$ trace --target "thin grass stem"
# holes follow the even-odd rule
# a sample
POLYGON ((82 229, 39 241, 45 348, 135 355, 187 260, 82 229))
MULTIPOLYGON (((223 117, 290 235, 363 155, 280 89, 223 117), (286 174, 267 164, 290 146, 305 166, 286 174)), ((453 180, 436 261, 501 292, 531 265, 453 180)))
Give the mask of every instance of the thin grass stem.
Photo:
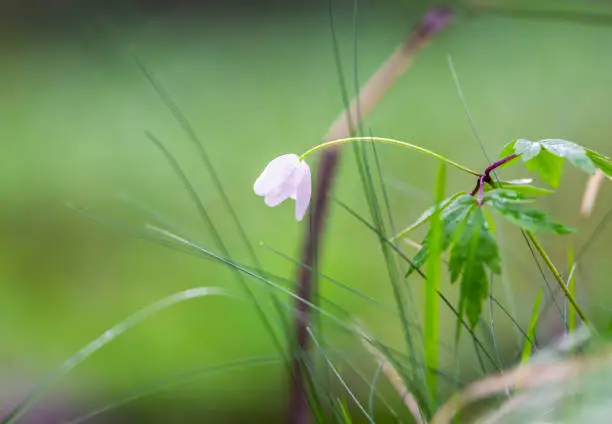
POLYGON ((185 301, 205 296, 227 294, 218 288, 208 287, 197 287, 172 294, 145 307, 106 331, 69 358, 45 379, 2 419, 1 424, 11 424, 16 422, 42 395, 46 390, 99 350, 133 327, 147 319, 153 315, 174 305, 185 301))
POLYGON ((582 320, 591 330, 594 330, 590 322, 582 310, 582 309, 577 303, 574 297, 566 285, 557 269, 543 247, 531 231, 525 231, 527 236, 543 259, 549 269, 566 297, 582 320))

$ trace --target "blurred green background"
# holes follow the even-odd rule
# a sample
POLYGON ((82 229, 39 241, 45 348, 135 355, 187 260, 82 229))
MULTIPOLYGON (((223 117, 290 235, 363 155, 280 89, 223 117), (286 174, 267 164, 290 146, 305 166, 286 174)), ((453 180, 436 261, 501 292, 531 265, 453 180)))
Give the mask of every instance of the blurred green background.
MULTIPOLYGON (((232 275, 223 265, 176 252, 97 223, 65 206, 69 202, 114 220, 142 228, 149 220, 141 209, 157 212, 207 249, 215 246, 171 168, 143 132, 147 129, 163 140, 185 169, 237 262, 249 262, 244 246, 192 144, 132 60, 134 52, 171 95, 199 134, 267 271, 292 279, 296 266, 268 250, 267 246, 297 258, 304 223, 295 223, 290 203, 269 210, 252 192, 253 181, 269 160, 283 153, 300 152, 317 143, 343 106, 326 2, 291 4, 286 2, 209 4, 195 2, 161 3, 29 2, 4 2, 0 64, 0 409, 12 404, 70 355, 113 325, 144 306, 174 292, 196 286, 221 286, 240 293, 232 275)), ((413 66, 366 121, 371 133, 418 143, 477 170, 487 165, 470 127, 449 71, 447 56, 451 54, 482 140, 492 157, 512 138, 566 138, 612 155, 612 5, 566 2, 522 2, 538 11, 565 10, 562 16, 469 13, 459 5, 457 20, 419 55, 413 66)), ((53 390, 22 422, 58 422, 49 417, 70 417, 176 373, 247 357, 273 355, 275 350, 248 301, 222 296, 192 300, 151 318, 93 356, 53 390)), ((287 380, 279 364, 220 372, 126 405, 98 418, 99 422, 281 421, 287 380)), ((380 65, 429 6, 428 2, 359 1, 357 69, 354 60, 353 1, 334 2, 335 21, 346 82, 352 93, 356 74, 362 83, 380 65)), ((333 207, 321 268, 326 274, 391 306, 393 300, 383 261, 374 236, 346 212, 333 207)), ((379 151, 396 225, 407 225, 431 204, 435 161, 382 145, 379 151)), ((586 177, 568 168, 559 193, 540 202, 560 220, 581 230, 571 238, 543 238, 553 258, 564 270, 568 244, 580 249, 611 205, 609 181, 605 184, 592 218, 579 217, 579 204, 586 177)), ((524 324, 528 320, 532 298, 543 282, 520 235, 501 226, 506 272, 494 291, 524 324)), ((606 229, 582 260, 578 279, 580 299, 596 322, 608 321, 611 231, 606 229)), ((323 280, 322 295, 349 311, 382 340, 403 350, 394 310, 383 311, 323 280)), ((337 184, 337 196, 363 214, 367 213, 352 154, 346 154, 337 184)), ((352 341, 327 324, 329 344, 372 374, 374 362, 352 341)), ((509 321, 498 313, 496 326, 503 353, 511 359, 521 347, 509 321)), ((474 182, 450 169, 448 191, 470 189, 474 182)), ((551 313, 542 321, 542 334, 554 334, 559 320, 551 313)), ((357 389, 362 383, 346 366, 340 365, 357 389)), ((452 316, 445 311, 448 334, 452 339, 452 316)), ((257 294, 265 294, 265 287, 249 279, 257 294)), ((452 299, 455 287, 443 286, 452 299)))

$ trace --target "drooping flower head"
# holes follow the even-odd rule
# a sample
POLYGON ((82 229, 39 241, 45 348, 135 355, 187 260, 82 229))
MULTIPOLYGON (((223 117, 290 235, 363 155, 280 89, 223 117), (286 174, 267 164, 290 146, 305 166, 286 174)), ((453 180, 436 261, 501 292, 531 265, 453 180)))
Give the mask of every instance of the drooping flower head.
POLYGON ((476 177, 482 177, 482 174, 465 167, 425 148, 399 140, 379 137, 351 137, 327 141, 309 149, 300 156, 293 154, 286 154, 278 157, 271 161, 256 180, 254 186, 254 190, 257 195, 264 197, 265 203, 271 207, 277 206, 289 197, 296 201, 295 214, 297 221, 302 220, 310 202, 311 192, 311 174, 309 166, 304 160, 307 156, 328 147, 353 142, 370 142, 385 143, 399 146, 423 153, 449 164, 476 177))
POLYGON ((311 194, 311 174, 310 169, 307 163, 294 154, 285 154, 274 159, 269 163, 254 183, 254 190, 257 195, 263 197, 266 205, 273 207, 278 205, 288 198, 295 200, 295 216, 298 221, 302 220, 309 205, 311 194))

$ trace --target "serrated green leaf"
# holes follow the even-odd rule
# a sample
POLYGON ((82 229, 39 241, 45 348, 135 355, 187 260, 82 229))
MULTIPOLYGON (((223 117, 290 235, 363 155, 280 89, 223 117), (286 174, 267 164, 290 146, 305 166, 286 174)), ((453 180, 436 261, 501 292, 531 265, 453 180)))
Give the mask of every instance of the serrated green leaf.
POLYGON ((535 200, 519 192, 506 188, 498 188, 488 191, 483 198, 484 203, 492 201, 494 198, 497 202, 526 203, 533 203, 535 200))
POLYGON ((546 195, 554 193, 554 191, 549 189, 538 187, 531 184, 532 179, 520 179, 516 180, 500 181, 495 185, 498 187, 491 187, 490 185, 486 185, 485 188, 486 191, 490 191, 497 188, 501 188, 517 192, 518 193, 530 196, 546 195))
POLYGON ((499 156, 500 158, 504 158, 509 156, 515 153, 515 148, 516 140, 515 140, 506 144, 502 149, 499 156))
POLYGON ((525 163, 526 168, 533 172, 537 172, 541 179, 548 183, 551 187, 556 188, 558 187, 561 179, 563 167, 564 159, 553 154, 544 149, 542 149, 539 154, 526 162, 525 163))
POLYGON ((481 209, 483 213, 488 227, 490 231, 493 235, 496 233, 495 224, 493 218, 489 212, 483 208, 481 208, 481 209))
POLYGON ((563 161, 566 159, 576 167, 589 174, 593 174, 597 168, 603 166, 607 168, 609 172, 612 172, 612 165, 607 158, 588 150, 581 146, 573 142, 561 139, 544 139, 537 141, 532 141, 524 139, 520 139, 506 145, 502 152, 506 156, 515 153, 520 155, 528 168, 532 171, 537 171, 541 178, 553 187, 558 187, 561 178, 563 161), (599 159, 601 164, 594 163, 599 159))
POLYGON ((506 189, 522 194, 529 196, 547 195, 555 193, 552 190, 530 185, 506 185, 502 183, 501 186, 506 189))
POLYGON ((564 225, 551 220, 550 215, 538 209, 524 205, 532 200, 508 190, 494 190, 488 194, 486 200, 504 217, 514 224, 526 230, 534 232, 545 230, 553 232, 557 234, 569 234, 575 231, 564 225))
POLYGON ((498 245, 481 208, 473 207, 455 240, 451 248, 449 267, 451 282, 456 282, 461 276, 460 291, 460 305, 464 308, 469 321, 472 327, 476 326, 482 311, 482 303, 488 295, 488 281, 486 268, 498 275, 501 271, 501 262, 498 245))
POLYGON ((537 142, 533 142, 525 139, 520 139, 516 141, 514 149, 516 154, 518 154, 522 156, 524 162, 528 161, 539 155, 541 151, 541 144, 537 142))
POLYGON ((592 150, 587 149, 586 151, 587 155, 591 160, 602 172, 612 178, 612 159, 592 150))
MULTIPOLYGON (((442 222, 443 233, 442 242, 442 251, 447 250, 457 229, 462 223, 472 206, 476 205, 476 199, 469 195, 463 194, 450 203, 445 209, 441 211, 440 215, 442 222)), ((418 268, 423 266, 427 259, 429 254, 429 244, 428 240, 431 235, 429 231, 422 243, 422 247, 412 259, 412 265, 406 273, 406 278, 418 268)))
POLYGON ((595 165, 588 156, 585 148, 575 143, 561 139, 545 139, 539 141, 546 150, 560 157, 562 157, 570 161, 576 167, 591 175, 595 173, 596 169, 595 165))
MULTIPOLYGON (((411 232, 425 223, 430 220, 436 210, 437 204, 424 211, 421 216, 417 220, 393 237, 391 240, 396 240, 403 237, 407 236, 411 232)), ((458 198, 466 194, 465 192, 459 192, 448 198, 444 200, 439 204, 439 208, 443 210, 449 206, 453 202, 458 198)))

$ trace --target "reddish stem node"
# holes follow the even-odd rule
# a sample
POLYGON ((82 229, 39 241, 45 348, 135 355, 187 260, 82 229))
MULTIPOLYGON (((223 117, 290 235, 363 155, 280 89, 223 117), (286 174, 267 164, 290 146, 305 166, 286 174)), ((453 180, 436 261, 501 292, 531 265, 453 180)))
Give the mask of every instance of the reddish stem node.
POLYGON ((492 163, 485 169, 484 173, 479 175, 478 180, 476 186, 473 190, 470 195, 475 196, 478 192, 478 206, 482 205, 484 194, 484 187, 485 183, 493 185, 493 182, 490 175, 494 170, 500 167, 506 163, 514 159, 520 155, 516 154, 512 154, 497 161, 492 163))

